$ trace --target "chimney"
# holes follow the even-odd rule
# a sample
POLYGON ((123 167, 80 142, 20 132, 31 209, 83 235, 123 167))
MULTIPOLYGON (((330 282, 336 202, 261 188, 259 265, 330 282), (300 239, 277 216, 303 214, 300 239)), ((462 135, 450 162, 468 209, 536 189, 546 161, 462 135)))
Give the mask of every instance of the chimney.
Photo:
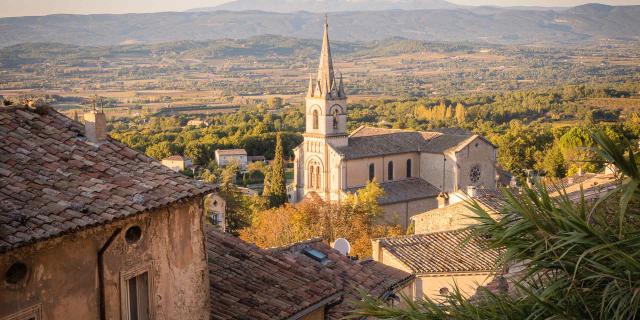
POLYGON ((450 199, 449 194, 445 192, 441 192, 438 196, 437 198, 438 204, 438 208, 442 208, 448 206, 450 201, 450 199))
POLYGON ((467 186, 467 195, 471 198, 476 198, 477 196, 477 187, 475 186, 467 186))
POLYGON ((107 138, 107 134, 106 115, 101 111, 96 110, 98 109, 94 109, 84 114, 85 130, 85 134, 88 140, 93 143, 99 143, 104 142, 107 138))
POLYGON ((381 244, 380 242, 384 240, 378 239, 373 239, 371 240, 372 244, 372 257, 374 261, 382 262, 383 258, 382 253, 381 244))

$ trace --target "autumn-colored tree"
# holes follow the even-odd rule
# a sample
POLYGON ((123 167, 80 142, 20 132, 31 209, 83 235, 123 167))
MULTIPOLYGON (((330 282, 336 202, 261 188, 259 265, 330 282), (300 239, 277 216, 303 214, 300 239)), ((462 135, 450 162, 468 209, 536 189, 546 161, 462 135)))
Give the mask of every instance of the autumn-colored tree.
POLYGON ((465 123, 466 119, 466 110, 463 104, 459 103, 458 103, 455 108, 455 117, 458 124, 462 124, 465 123))
POLYGON ((295 206, 289 205, 254 213, 251 226, 240 233, 241 237, 262 247, 282 246, 291 243, 314 237, 320 237, 327 242, 330 243, 341 237, 349 240, 352 248, 350 255, 361 257, 367 257, 371 255, 371 239, 374 238, 402 234, 401 226, 389 226, 376 224, 377 219, 382 214, 382 210, 377 203, 378 198, 384 193, 376 182, 372 182, 354 195, 349 195, 342 203, 324 201, 318 197, 312 197, 295 206))

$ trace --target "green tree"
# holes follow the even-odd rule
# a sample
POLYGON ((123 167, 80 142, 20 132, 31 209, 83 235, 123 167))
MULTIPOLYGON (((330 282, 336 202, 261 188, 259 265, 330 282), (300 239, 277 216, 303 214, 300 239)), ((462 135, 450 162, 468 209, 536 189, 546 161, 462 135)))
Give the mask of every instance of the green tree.
POLYGON ((229 232, 236 234, 240 230, 249 226, 250 224, 252 213, 248 198, 234 183, 238 167, 237 163, 231 162, 222 169, 219 179, 220 181, 220 195, 226 202, 226 220, 229 232))
POLYGON ((275 157, 271 165, 271 173, 269 176, 269 182, 268 193, 264 195, 268 197, 271 207, 278 207, 286 203, 288 198, 287 196, 285 170, 285 163, 281 135, 279 132, 276 137, 276 142, 275 157))
POLYGON ((566 165, 563 155, 559 147, 555 146, 546 152, 545 156, 542 162, 541 169, 545 172, 548 177, 560 178, 564 178, 567 172, 566 165))
POLYGON ((166 141, 165 141, 152 145, 147 148, 145 152, 148 156, 153 158, 157 160, 161 160, 174 154, 176 148, 172 144, 166 141))

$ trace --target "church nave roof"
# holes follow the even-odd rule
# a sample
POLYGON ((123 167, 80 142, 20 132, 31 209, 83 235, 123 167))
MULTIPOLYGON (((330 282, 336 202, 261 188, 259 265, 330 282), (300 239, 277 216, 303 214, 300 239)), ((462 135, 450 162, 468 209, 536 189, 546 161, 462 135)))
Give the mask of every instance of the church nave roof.
MULTIPOLYGON (((409 178, 409 179, 390 181, 380 183, 380 187, 384 190, 384 195, 379 201, 379 205, 385 205, 410 201, 415 200, 437 197, 440 191, 437 187, 426 181, 420 178, 409 178)), ((345 190, 350 193, 356 193, 361 187, 356 187, 345 190)))
POLYGON ((439 132, 425 132, 396 129, 391 129, 367 127, 363 126, 355 130, 349 137, 348 145, 343 147, 337 147, 336 151, 344 156, 347 160, 371 157, 376 157, 384 155, 416 152, 441 153, 452 148, 459 146, 474 137, 474 135, 468 134, 447 134, 439 132))

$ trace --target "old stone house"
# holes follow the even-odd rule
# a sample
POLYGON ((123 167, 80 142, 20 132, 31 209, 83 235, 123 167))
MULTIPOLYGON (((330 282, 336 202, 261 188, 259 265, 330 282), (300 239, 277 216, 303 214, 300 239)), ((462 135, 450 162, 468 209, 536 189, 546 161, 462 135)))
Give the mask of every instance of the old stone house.
POLYGON ((479 286, 483 286, 491 282, 500 273, 496 266, 499 255, 498 251, 486 249, 481 242, 475 239, 466 241, 472 233, 469 229, 461 229, 457 230, 377 239, 372 240, 373 248, 372 256, 374 260, 389 266, 414 274, 416 278, 411 289, 414 299, 421 299, 427 297, 431 299, 438 299, 441 295, 452 292, 456 285, 466 297, 472 296, 479 286))
POLYGON ((325 26, 320 62, 316 79, 310 79, 306 102, 306 129, 303 143, 294 150, 295 157, 293 191, 290 198, 294 202, 300 201, 312 192, 327 200, 338 201, 350 192, 354 192, 364 186, 372 179, 380 183, 386 195, 380 202, 385 211, 385 219, 390 222, 399 223, 406 227, 411 216, 438 207, 438 195, 464 190, 469 186, 488 189, 496 189, 496 147, 483 137, 470 134, 454 134, 439 132, 427 132, 361 127, 348 134, 347 129, 348 104, 342 77, 335 76, 328 34, 328 25, 325 26))
POLYGON ((161 163, 167 167, 177 172, 183 171, 189 169, 191 169, 193 165, 192 160, 183 156, 179 155, 175 155, 162 159, 161 163))
POLYGON ((212 192, 213 188, 178 174, 146 156, 131 149, 107 136, 104 113, 93 111, 85 115, 85 126, 46 107, 33 108, 18 106, 0 107, 0 320, 42 319, 209 319, 209 295, 205 252, 203 195, 212 192))
POLYGON ((223 167, 233 162, 237 163, 241 170, 246 170, 248 163, 248 158, 246 150, 242 149, 219 149, 215 151, 215 159, 218 166, 223 167))

